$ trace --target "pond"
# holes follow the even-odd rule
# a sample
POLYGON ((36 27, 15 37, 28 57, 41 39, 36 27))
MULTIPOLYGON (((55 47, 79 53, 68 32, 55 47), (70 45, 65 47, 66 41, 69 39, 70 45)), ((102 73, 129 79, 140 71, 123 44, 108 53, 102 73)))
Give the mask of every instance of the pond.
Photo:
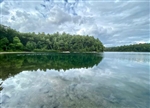
POLYGON ((0 104, 1 108, 149 108, 150 92, 149 84, 150 80, 150 53, 140 52, 103 52, 105 53, 93 54, 77 54, 79 53, 71 54, 41 53, 19 54, 1 54, 0 57, 0 104))

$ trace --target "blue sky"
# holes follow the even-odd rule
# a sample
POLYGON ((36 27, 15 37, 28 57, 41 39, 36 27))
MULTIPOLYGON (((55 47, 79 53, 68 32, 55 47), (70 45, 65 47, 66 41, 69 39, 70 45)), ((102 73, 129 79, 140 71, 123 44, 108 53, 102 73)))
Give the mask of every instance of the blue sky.
POLYGON ((149 27, 150 23, 149 24, 150 18, 150 9, 149 0, 92 0, 0 0, 1 13, 0 18, 1 18, 0 23, 11 27, 19 31, 24 32, 34 32, 39 33, 37 32, 53 33, 58 31, 61 32, 66 32, 72 34, 90 35, 100 39, 105 46, 114 46, 139 43, 150 43, 150 37, 149 33, 150 29, 149 27))

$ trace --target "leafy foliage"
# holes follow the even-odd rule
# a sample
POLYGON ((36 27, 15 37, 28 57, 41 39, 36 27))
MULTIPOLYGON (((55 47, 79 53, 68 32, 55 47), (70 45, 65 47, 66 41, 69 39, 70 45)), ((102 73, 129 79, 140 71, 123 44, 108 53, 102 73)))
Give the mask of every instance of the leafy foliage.
POLYGON ((89 52, 93 51, 98 52, 102 52, 104 48, 103 45, 99 39, 95 39, 94 37, 90 36, 72 35, 65 33, 65 32, 61 34, 57 32, 58 33, 50 34, 41 33, 35 34, 34 32, 32 33, 21 33, 17 31, 3 25, 0 25, 0 45, 1 45, 0 48, 1 51, 45 51, 43 50, 52 51, 61 51, 80 52, 89 52))

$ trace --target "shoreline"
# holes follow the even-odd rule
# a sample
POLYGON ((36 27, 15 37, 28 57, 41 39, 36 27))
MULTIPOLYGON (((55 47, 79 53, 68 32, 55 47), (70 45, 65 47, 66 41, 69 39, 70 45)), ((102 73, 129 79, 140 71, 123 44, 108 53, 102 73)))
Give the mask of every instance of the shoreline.
MULTIPOLYGON (((20 54, 27 53, 44 53, 42 52, 0 52, 0 54, 11 54, 22 53, 20 54)), ((67 51, 63 51, 61 52, 54 52, 57 53, 67 53, 65 54, 70 53, 91 53, 95 54, 100 52, 73 52, 67 51)), ((54 53, 52 52, 46 52, 49 53, 54 53)))
POLYGON ((35 53, 33 52, 0 52, 0 54, 9 54, 22 53, 35 53))

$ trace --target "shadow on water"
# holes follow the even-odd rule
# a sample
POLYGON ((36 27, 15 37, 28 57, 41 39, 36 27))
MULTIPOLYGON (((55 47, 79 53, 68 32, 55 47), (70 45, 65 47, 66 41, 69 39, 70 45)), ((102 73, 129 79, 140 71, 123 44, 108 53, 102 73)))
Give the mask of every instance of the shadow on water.
POLYGON ((102 55, 100 54, 78 54, 80 53, 72 54, 48 53, 33 53, 31 54, 8 54, 0 55, 0 78, 3 80, 11 76, 13 76, 19 73, 19 72, 26 71, 30 71, 35 70, 35 71, 39 69, 45 71, 47 70, 45 69, 50 69, 59 70, 63 69, 64 71, 67 70, 74 68, 89 68, 95 66, 93 65, 97 65, 101 62, 102 58, 102 55))

